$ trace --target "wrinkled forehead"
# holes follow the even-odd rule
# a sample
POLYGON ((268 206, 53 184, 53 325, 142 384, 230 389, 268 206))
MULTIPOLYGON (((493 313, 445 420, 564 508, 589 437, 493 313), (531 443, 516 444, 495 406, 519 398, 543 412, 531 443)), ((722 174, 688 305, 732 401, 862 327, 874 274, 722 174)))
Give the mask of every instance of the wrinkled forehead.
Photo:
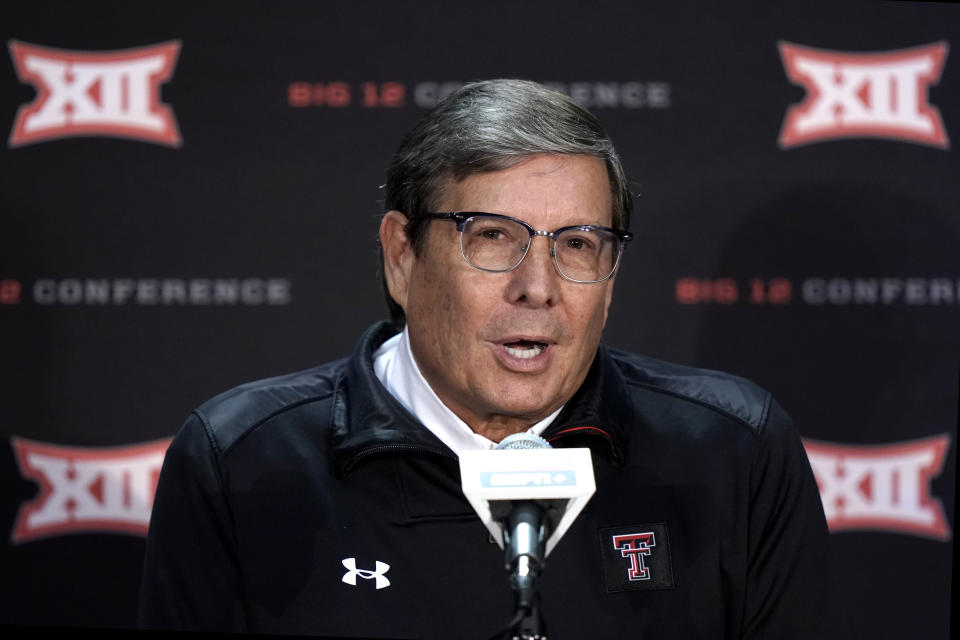
POLYGON ((432 211, 476 211, 505 214, 522 219, 548 210, 571 224, 600 224, 612 227, 615 219, 613 187, 606 162, 597 156, 568 154, 537 154, 528 156, 512 156, 505 162, 460 176, 449 173, 437 185, 430 199, 432 211))

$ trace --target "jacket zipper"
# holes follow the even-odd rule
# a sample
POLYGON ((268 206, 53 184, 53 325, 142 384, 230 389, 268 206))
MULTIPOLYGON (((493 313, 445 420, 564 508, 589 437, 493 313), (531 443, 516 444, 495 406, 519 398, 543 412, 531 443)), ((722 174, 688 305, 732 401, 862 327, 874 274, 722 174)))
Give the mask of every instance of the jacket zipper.
POLYGON ((617 465, 622 464, 623 457, 619 450, 613 437, 604 429, 590 425, 566 426, 553 434, 545 437, 551 444, 570 436, 577 435, 601 436, 606 442, 613 459, 617 465))
POLYGON ((459 459, 454 454, 438 449, 422 445, 406 444, 382 444, 361 451, 354 455, 344 467, 344 472, 348 472, 363 459, 370 456, 388 452, 400 452, 417 453, 438 455, 455 461, 459 459))

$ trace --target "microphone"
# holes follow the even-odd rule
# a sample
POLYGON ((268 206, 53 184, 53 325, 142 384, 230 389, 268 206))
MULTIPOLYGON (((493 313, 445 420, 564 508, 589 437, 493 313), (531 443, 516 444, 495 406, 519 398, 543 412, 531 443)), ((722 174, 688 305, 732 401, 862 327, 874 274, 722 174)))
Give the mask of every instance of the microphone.
MULTIPOLYGON (((505 556, 505 567, 510 573, 510 585, 516 596, 517 609, 530 610, 534 605, 538 580, 545 556, 545 545, 549 523, 546 517, 547 507, 557 510, 565 507, 565 499, 560 505, 556 499, 547 504, 532 500, 520 500, 507 503, 503 501, 494 504, 491 513, 493 518, 505 524, 503 533, 505 556), (504 518, 505 506, 508 510, 504 518)), ((542 437, 524 432, 507 436, 494 450, 517 450, 552 449, 551 445, 542 437)))
MULTIPOLYGON (((596 490, 590 451, 586 448, 553 449, 544 438, 527 433, 519 433, 505 438, 495 449, 460 452, 461 483, 464 493, 493 538, 504 551, 505 566, 510 573, 510 583, 516 597, 517 613, 514 623, 539 629, 531 619, 536 619, 537 580, 546 558, 596 490)), ((542 637, 537 633, 521 633, 518 637, 542 637)))

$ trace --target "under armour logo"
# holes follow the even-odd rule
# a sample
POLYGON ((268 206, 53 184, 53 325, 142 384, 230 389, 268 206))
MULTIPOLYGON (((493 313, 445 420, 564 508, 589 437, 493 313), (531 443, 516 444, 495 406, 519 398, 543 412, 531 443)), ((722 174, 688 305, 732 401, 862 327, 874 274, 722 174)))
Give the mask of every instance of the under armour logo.
POLYGON ((376 560, 375 570, 364 570, 356 568, 356 559, 353 557, 341 560, 343 565, 348 571, 343 575, 342 582, 356 586, 356 581, 358 576, 365 579, 376 579, 376 589, 381 589, 390 586, 390 580, 385 577, 386 572, 390 569, 390 565, 376 560))

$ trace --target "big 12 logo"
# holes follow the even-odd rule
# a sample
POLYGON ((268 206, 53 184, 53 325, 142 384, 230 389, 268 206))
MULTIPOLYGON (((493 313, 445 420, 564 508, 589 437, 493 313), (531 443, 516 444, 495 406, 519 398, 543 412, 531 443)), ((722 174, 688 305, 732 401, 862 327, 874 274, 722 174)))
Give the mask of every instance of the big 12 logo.
POLYGON ((70 136, 105 136, 135 139, 176 147, 181 146, 182 140, 171 108, 160 101, 159 86, 171 78, 180 46, 178 41, 119 51, 94 52, 55 49, 11 40, 9 47, 19 81, 34 85, 38 95, 34 101, 20 106, 7 144, 11 147, 70 136))
POLYGON ((949 142, 939 110, 929 102, 928 87, 938 83, 948 50, 946 41, 903 50, 861 53, 822 50, 780 41, 779 47, 783 65, 790 81, 806 88, 807 94, 804 102, 791 106, 787 111, 778 142, 784 148, 832 139, 862 137, 885 138, 948 148, 949 142))
POLYGON ((35 481, 39 488, 37 496, 20 508, 11 538, 15 544, 34 539, 83 532, 125 533, 146 536, 159 474, 170 439, 128 446, 96 448, 62 446, 13 437, 11 443, 22 477, 35 481))

